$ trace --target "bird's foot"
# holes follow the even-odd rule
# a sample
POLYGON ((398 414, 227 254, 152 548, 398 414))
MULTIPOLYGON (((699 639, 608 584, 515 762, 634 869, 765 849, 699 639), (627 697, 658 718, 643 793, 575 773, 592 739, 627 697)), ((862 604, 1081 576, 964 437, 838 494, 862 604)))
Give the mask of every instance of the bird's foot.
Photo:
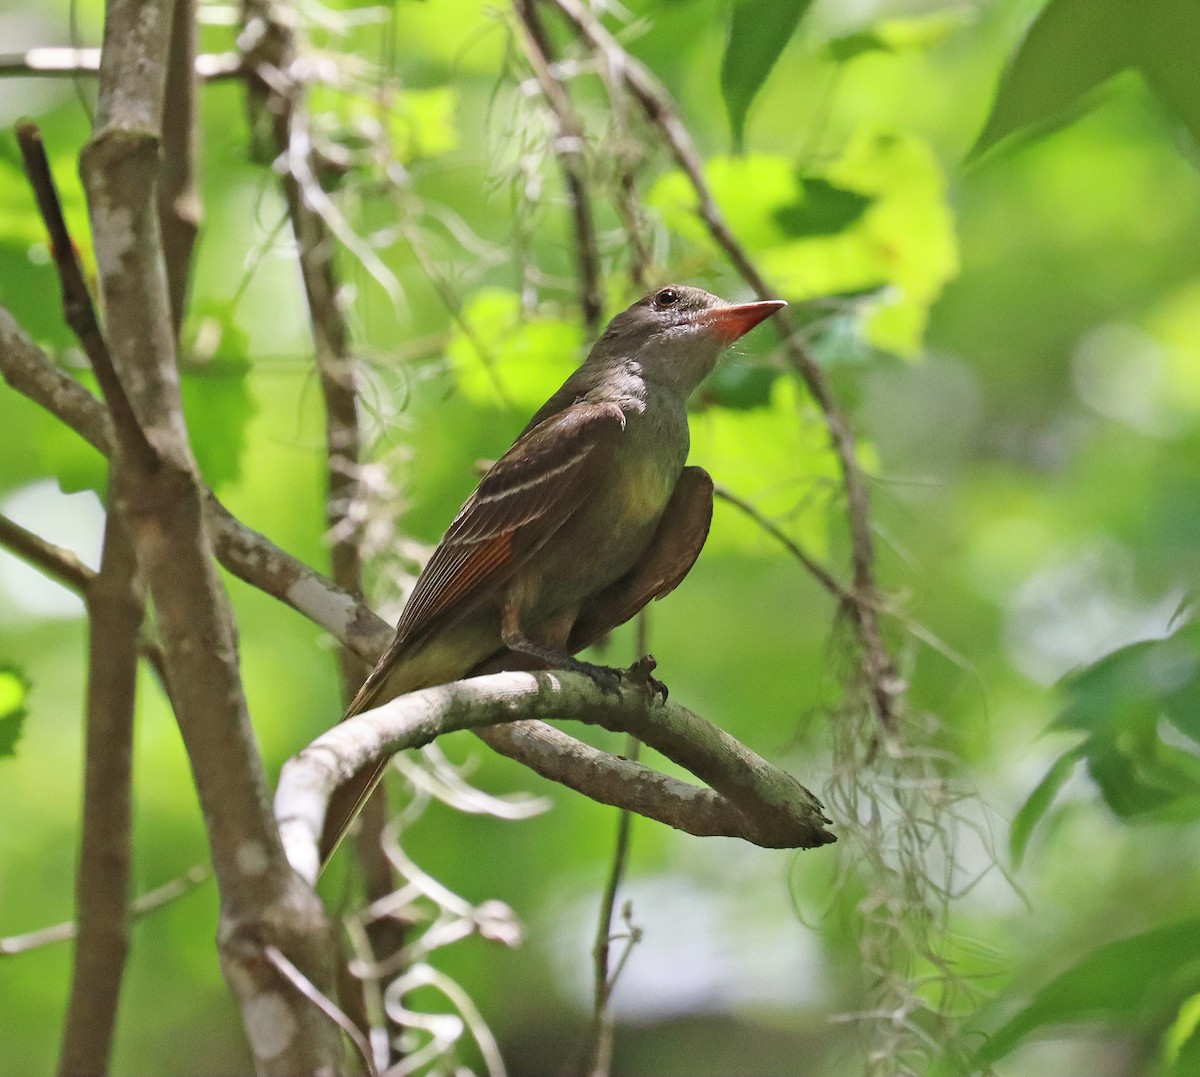
POLYGON ((658 664, 652 655, 647 654, 628 668, 623 674, 633 683, 643 685, 653 693, 658 695, 664 704, 667 700, 669 691, 666 685, 652 675, 658 664))
POLYGON ((556 649, 542 646, 520 637, 515 636, 503 639, 507 647, 518 653, 528 655, 536 659, 547 669, 559 669, 582 674, 588 677, 604 692, 619 693, 622 675, 622 671, 613 668, 584 661, 556 649))
POLYGON ((622 679, 623 671, 604 665, 596 664, 577 659, 571 659, 571 665, 565 667, 588 677, 605 693, 619 694, 622 679))

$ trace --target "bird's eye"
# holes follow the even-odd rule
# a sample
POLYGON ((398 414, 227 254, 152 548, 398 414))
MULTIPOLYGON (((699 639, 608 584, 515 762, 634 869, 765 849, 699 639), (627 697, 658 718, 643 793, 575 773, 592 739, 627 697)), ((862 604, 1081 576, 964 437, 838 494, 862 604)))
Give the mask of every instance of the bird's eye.
POLYGON ((669 288, 664 288, 655 295, 654 304, 658 309, 664 309, 675 305, 680 299, 679 293, 675 289, 669 288))

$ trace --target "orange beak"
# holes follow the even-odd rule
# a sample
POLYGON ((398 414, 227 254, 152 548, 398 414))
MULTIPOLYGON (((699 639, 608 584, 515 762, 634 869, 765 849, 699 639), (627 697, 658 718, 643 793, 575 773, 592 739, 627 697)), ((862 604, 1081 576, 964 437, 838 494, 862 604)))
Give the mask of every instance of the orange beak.
POLYGON ((782 300, 769 300, 714 308, 703 312, 697 316, 697 321, 712 327, 714 333, 722 344, 729 344, 737 340, 775 312, 788 304, 782 300))

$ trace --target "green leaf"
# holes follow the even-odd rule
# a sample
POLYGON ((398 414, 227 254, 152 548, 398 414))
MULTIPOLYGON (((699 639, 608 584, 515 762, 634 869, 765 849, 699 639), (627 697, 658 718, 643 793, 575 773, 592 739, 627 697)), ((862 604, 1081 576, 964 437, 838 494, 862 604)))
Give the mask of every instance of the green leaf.
POLYGON ((977 158, 1010 136, 1035 137, 1061 126, 1102 101, 1101 88, 1121 71, 1137 70, 1165 107, 1188 128, 1193 138, 1200 143, 1200 6, 1192 0, 1049 0, 1030 28, 1002 78, 992 110, 968 159, 977 158))
POLYGON ((822 170, 822 176, 834 188, 868 199, 870 203, 846 230, 830 235, 815 235, 791 241, 761 255, 760 266, 789 299, 807 299, 885 286, 876 301, 861 304, 862 334, 870 345, 905 357, 919 353, 931 306, 958 268, 954 223, 946 201, 945 175, 929 144, 912 137, 863 130, 851 140, 839 157, 822 170))
POLYGON ((1145 6, 1156 9, 1151 17, 1138 20, 1144 36, 1138 38, 1138 65, 1148 84, 1166 106, 1188 129, 1193 139, 1200 144, 1200 6, 1193 0, 1158 0, 1145 6))
POLYGON ((721 88, 729 118, 735 151, 743 149, 745 122, 750 106, 810 5, 812 0, 735 0, 730 16, 729 33, 721 68, 721 88))
MULTIPOLYGON (((932 303, 959 268, 954 223, 946 201, 946 177, 929 144, 916 138, 864 130, 851 139, 839 157, 803 180, 796 176, 792 162, 781 155, 753 154, 740 157, 714 157, 705 164, 705 179, 736 237, 758 258, 760 268, 786 298, 795 303, 837 295, 874 293, 855 305, 856 331, 869 346, 905 357, 919 353, 932 303), (826 202, 824 209, 805 219, 801 214, 807 196, 826 202), (840 214, 845 227, 832 232, 834 214, 840 214), (791 227, 809 228, 809 235, 790 235, 791 227)), ((721 258, 698 215, 695 193, 686 177, 677 171, 662 176, 647 193, 647 202, 658 209, 670 230, 695 245, 717 265, 721 258)))
POLYGON ((1056 726, 1115 736, 1141 718, 1152 722, 1164 712, 1181 731, 1200 741, 1200 651, 1200 621, 1182 625, 1168 638, 1134 643, 1112 652, 1063 682, 1069 702, 1055 722, 1056 726))
POLYGON ((418 90, 408 89, 400 96, 390 113, 389 126, 393 154, 405 164, 419 158, 426 158, 447 153, 456 148, 459 140, 456 119, 458 95, 454 88, 446 86, 418 90))
POLYGON ((697 395, 697 402, 702 406, 714 405, 740 410, 766 407, 770 405, 772 386, 781 373, 777 368, 763 364, 740 362, 727 362, 718 366, 697 395))
POLYGON ((870 197, 857 192, 840 188, 820 177, 801 180, 801 197, 796 203, 778 208, 773 213, 781 229, 788 235, 796 237, 830 235, 842 232, 857 222, 873 201, 870 197))
POLYGON ((20 737, 27 712, 26 703, 30 684, 20 671, 11 666, 3 665, 0 669, 0 759, 12 757, 16 755, 16 744, 20 737))
POLYGON ((1081 746, 1076 746, 1058 758, 1015 815, 1010 830, 1010 851, 1015 866, 1020 866, 1034 828, 1049 808, 1084 754, 1081 746))
POLYGON ((1200 816, 1200 761, 1190 754, 1166 744, 1159 739, 1152 723, 1143 729, 1115 740, 1100 736, 1091 738, 1086 745, 1089 772, 1099 788, 1106 803, 1115 814, 1131 821, 1190 821, 1200 816))
POLYGON ((1163 1059, 1168 1077, 1191 1077, 1200 1071, 1200 993, 1185 1000, 1180 1007, 1176 1018, 1163 1039, 1163 1059))
POLYGON ((1003 75, 989 117, 967 159, 975 159, 1016 132, 1044 133, 1065 123, 1093 104, 1092 92, 1129 64, 1129 41, 1134 29, 1134 12, 1129 0, 1049 0, 1029 29, 1003 75))
POLYGON ((1200 817, 1200 760, 1196 754, 1163 741, 1158 723, 1164 718, 1200 745, 1200 625, 1188 622, 1164 639, 1137 642, 1112 652, 1064 681, 1067 703, 1054 725, 1087 733, 1089 738, 1077 749, 1087 760, 1088 770, 1110 809, 1124 819, 1140 821, 1190 820, 1200 817))
POLYGON ((975 1065, 990 1065, 1009 1053, 1029 1034, 1043 1027, 1086 1021, 1105 1022, 1124 1029, 1151 1026, 1178 1008, 1181 1000, 1200 991, 1200 919, 1190 919, 1101 946, 1036 993, 1031 1002, 986 1041, 974 1059, 975 1065))
MULTIPOLYGON (((748 410, 715 407, 693 414, 690 420, 692 446, 688 461, 705 467, 716 481, 751 501, 766 517, 784 521, 787 533, 816 557, 825 556, 829 545, 829 521, 837 490, 838 463, 821 419, 791 377, 774 378, 766 406, 748 410)), ((740 513, 716 509, 721 517, 705 548, 709 555, 721 552, 761 553, 775 548, 759 526, 740 513)))

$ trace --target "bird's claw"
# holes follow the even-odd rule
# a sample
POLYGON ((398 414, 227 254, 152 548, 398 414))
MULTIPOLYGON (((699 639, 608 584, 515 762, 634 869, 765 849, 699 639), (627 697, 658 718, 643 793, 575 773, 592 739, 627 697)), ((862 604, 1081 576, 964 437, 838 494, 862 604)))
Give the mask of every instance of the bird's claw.
POLYGON ((621 671, 607 666, 583 662, 579 662, 579 671, 589 677, 602 692, 615 694, 619 695, 622 675, 621 671))
POLYGON ((667 700, 669 691, 666 685, 652 675, 657 663, 652 655, 647 654, 629 667, 625 674, 634 683, 643 685, 654 694, 658 695, 664 704, 667 700))

